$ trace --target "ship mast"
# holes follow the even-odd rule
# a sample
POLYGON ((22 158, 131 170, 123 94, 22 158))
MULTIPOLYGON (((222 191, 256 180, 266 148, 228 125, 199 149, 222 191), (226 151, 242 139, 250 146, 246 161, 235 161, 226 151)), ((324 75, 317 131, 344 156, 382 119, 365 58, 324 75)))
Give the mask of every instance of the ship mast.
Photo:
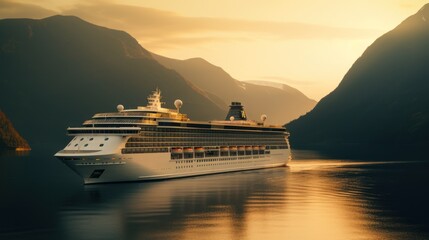
POLYGON ((157 88, 156 90, 152 92, 152 94, 148 96, 147 100, 148 100, 147 108, 155 110, 157 110, 161 109, 161 104, 163 103, 159 100, 161 100, 161 91, 157 88))

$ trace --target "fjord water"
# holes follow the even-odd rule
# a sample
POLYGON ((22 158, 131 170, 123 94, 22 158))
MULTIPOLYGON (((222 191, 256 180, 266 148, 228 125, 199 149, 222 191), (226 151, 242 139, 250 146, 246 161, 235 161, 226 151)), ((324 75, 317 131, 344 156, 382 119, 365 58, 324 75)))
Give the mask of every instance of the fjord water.
POLYGON ((375 160, 335 158, 310 151, 294 151, 294 161, 287 167, 221 174, 161 181, 94 185, 84 186, 79 178, 63 164, 46 154, 31 153, 26 156, 4 155, 0 157, 0 239, 289 239, 429 239, 429 189, 426 185, 429 181, 429 163, 415 159, 395 159, 379 157, 375 160))

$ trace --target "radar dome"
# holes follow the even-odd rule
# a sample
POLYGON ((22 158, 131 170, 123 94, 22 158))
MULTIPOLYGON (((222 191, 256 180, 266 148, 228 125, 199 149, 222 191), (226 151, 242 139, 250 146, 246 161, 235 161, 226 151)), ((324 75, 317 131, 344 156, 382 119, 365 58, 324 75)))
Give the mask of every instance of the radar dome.
POLYGON ((261 121, 265 122, 266 118, 267 120, 267 115, 263 114, 261 116, 261 121))
POLYGON ((118 107, 117 108, 118 112, 122 112, 124 110, 124 106, 120 104, 116 106, 118 107))
POLYGON ((234 121, 235 120, 234 116, 232 116, 228 119, 231 121, 234 121))
POLYGON ((183 103, 180 99, 176 99, 174 102, 174 104, 178 112, 180 111, 178 110, 182 107, 183 103))
POLYGON ((177 109, 180 109, 182 107, 183 103, 180 99, 178 99, 174 101, 174 104, 177 109))

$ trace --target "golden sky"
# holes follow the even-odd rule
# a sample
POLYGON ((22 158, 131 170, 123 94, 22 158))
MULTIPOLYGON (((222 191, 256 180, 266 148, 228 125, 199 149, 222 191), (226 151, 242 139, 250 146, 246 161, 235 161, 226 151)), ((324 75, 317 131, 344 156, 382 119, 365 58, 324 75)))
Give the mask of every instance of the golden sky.
POLYGON ((311 98, 318 100, 333 90, 353 63, 375 39, 396 26, 407 17, 415 13, 427 2, 422 0, 298 0, 267 0, 263 1, 249 0, 126 0, 119 1, 111 0, 37 0, 0 0, 0 18, 42 18, 57 14, 75 15, 95 24, 126 31, 136 38, 144 48, 161 55, 179 59, 201 57, 216 65, 220 66, 238 80, 258 80, 282 82, 298 89, 311 98))

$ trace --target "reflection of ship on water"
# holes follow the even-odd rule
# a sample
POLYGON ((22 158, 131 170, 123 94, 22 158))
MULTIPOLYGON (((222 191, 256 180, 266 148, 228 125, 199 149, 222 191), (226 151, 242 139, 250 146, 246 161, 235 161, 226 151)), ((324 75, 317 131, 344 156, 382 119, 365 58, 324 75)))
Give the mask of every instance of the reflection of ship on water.
POLYGON ((174 101, 177 109, 162 108, 161 93, 158 89, 148 97, 148 106, 134 109, 124 109, 123 105, 118 105, 118 112, 95 114, 91 119, 84 122, 81 127, 68 128, 68 134, 74 137, 66 147, 54 155, 83 178, 86 184, 93 183, 162 179, 218 173, 284 166, 289 162, 291 156, 288 138, 289 134, 284 127, 265 124, 266 116, 261 116, 262 122, 248 120, 243 107, 240 102, 232 102, 226 119, 222 121, 214 121, 206 122, 192 121, 184 114, 179 111, 183 102, 179 100, 174 101))
POLYGON ((246 229, 246 209, 248 204, 252 204, 253 209, 257 203, 265 202, 259 206, 261 211, 268 211, 279 202, 269 200, 284 195, 286 181, 271 181, 275 178, 284 178, 288 168, 274 168, 248 172, 240 172, 229 174, 204 176, 206 177, 179 179, 170 181, 150 182, 143 184, 100 185, 86 187, 84 192, 70 199, 62 212, 60 221, 67 239, 84 238, 89 235, 98 237, 102 239, 164 239, 183 238, 183 234, 197 227, 204 227, 204 225, 229 225, 230 235, 239 236, 246 229), (268 190, 271 194, 266 194, 268 190))

